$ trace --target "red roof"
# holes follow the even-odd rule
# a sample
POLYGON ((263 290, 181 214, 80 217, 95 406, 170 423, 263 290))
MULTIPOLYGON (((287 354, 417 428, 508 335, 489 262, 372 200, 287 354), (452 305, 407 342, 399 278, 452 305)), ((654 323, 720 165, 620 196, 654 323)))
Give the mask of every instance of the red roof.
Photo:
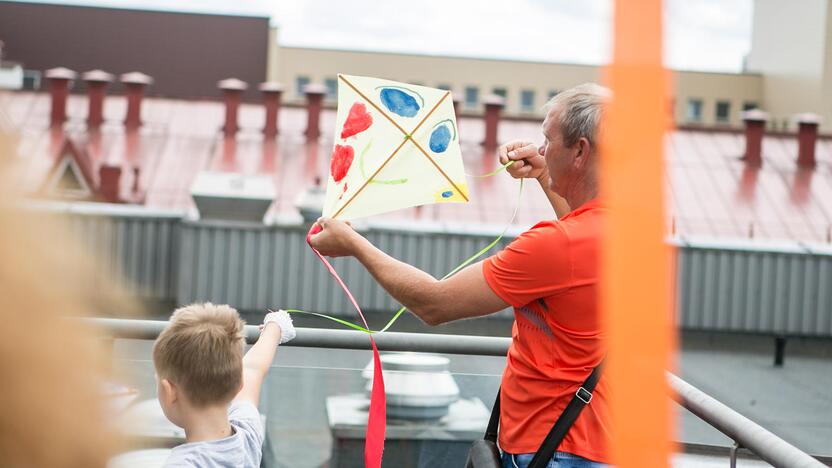
MULTIPOLYGON (((100 137, 88 134, 86 127, 87 98, 82 95, 71 95, 67 105, 69 119, 64 134, 85 145, 96 171, 105 163, 122 167, 121 186, 123 200, 139 199, 133 189, 144 194, 144 205, 154 208, 193 209, 189 188, 197 173, 207 169, 254 174, 270 174, 274 179, 278 195, 272 210, 282 213, 296 213, 294 204, 299 192, 327 173, 333 135, 335 112, 325 109, 321 118, 322 138, 308 145, 305 138, 306 109, 282 107, 279 119, 280 133, 275 142, 263 140, 264 109, 260 104, 242 104, 239 113, 240 131, 235 139, 223 140, 221 129, 225 117, 222 102, 145 98, 142 113, 144 124, 137 135, 126 133, 122 123, 126 110, 126 100, 120 96, 107 97, 100 137), (140 170, 138 188, 133 180, 135 167, 140 170)), ((674 130, 667 137, 668 229, 678 234, 723 237, 746 237, 827 242, 832 224, 832 139, 819 139, 814 170, 798 169, 796 136, 766 136, 763 145, 763 167, 752 170, 739 159, 745 149, 742 133, 683 130, 674 130)), ((63 134, 49 131, 49 95, 44 93, 15 92, 0 94, 0 106, 19 133, 18 153, 24 166, 24 175, 18 179, 25 189, 33 191, 41 186, 61 147, 63 134)), ((498 225, 506 224, 516 204, 518 184, 514 179, 499 176, 485 179, 470 178, 471 204, 437 204, 381 216, 390 219, 429 220, 498 225)), ((494 170, 496 163, 493 153, 485 154, 479 143, 484 139, 484 126, 481 118, 464 118, 458 123, 467 173, 480 174, 494 170)), ((516 224, 527 225, 551 215, 551 209, 534 182, 524 193, 516 224)), ((501 121, 500 140, 521 139, 537 142, 541 140, 540 123, 524 121, 501 121)))

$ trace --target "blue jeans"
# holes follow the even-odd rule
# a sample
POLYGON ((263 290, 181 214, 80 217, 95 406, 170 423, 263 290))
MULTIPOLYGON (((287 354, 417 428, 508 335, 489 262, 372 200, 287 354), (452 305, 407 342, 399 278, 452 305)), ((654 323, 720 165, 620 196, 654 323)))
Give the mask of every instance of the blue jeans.
MULTIPOLYGON (((590 460, 579 456, 564 452, 556 452, 552 460, 549 461, 547 468, 603 468, 607 465, 590 460)), ((503 451, 502 458, 503 468, 527 468, 535 454, 510 454, 503 451)))

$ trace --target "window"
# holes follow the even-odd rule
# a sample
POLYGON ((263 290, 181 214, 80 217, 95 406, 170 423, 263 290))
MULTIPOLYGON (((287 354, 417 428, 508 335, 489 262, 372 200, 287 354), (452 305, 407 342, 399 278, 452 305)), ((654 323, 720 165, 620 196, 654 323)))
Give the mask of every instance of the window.
POLYGON ((743 103, 743 111, 747 111, 756 109, 760 108, 756 102, 753 102, 748 101, 743 103))
POLYGON ((325 80, 326 92, 326 100, 337 100, 337 80, 334 78, 328 78, 325 80))
POLYGON ((296 87, 297 95, 302 97, 303 95, 304 97, 304 89, 306 85, 310 83, 310 81, 309 77, 305 76, 298 76, 296 79, 296 87))
POLYGON ((521 90, 521 111, 526 112, 533 112, 534 108, 535 92, 532 90, 521 90))
POLYGON ((23 69, 23 89, 30 90, 37 90, 41 88, 41 72, 36 70, 27 70, 23 69))
POLYGON ((686 114, 686 120, 689 122, 700 122, 702 118, 702 99, 689 99, 687 103, 686 114))
POLYGON ((730 102, 726 101, 717 101, 716 106, 716 112, 715 116, 716 122, 721 123, 727 123, 730 119, 730 102))
MULTIPOLYGON (((78 169, 73 162, 68 162, 63 169, 63 172, 57 181, 56 187, 56 191, 60 193, 65 192, 82 192, 86 189, 77 173, 78 169)), ((68 155, 64 158, 71 158, 72 156, 68 155)), ((70 161, 69 159, 65 159, 66 161, 70 161)))
POLYGON ((82 173, 72 154, 67 151, 64 154, 55 173, 49 179, 47 189, 49 194, 63 197, 76 198, 85 198, 93 195, 87 183, 83 177, 82 173))
POLYGON ((470 86, 465 88, 465 103, 466 107, 472 108, 477 106, 479 102, 479 91, 477 87, 470 86))
POLYGON ((508 105, 507 104, 507 92, 506 88, 500 87, 496 87, 492 89, 492 94, 502 97, 504 102, 504 106, 508 105))

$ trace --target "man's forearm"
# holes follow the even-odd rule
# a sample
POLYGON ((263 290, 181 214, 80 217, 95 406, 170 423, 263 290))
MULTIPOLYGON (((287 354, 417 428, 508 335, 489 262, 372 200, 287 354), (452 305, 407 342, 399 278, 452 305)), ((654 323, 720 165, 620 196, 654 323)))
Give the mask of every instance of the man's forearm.
POLYGON ((243 364, 245 368, 257 371, 266 374, 273 361, 276 349, 280 339, 281 335, 280 327, 275 323, 267 323, 263 329, 258 340, 249 350, 245 355, 243 359, 243 364))
POLYGON ((441 300, 438 294, 439 281, 429 274, 422 271, 417 268, 395 259, 377 248, 364 238, 357 238, 354 255, 364 266, 375 279, 389 294, 428 324, 437 324, 436 306, 441 300))

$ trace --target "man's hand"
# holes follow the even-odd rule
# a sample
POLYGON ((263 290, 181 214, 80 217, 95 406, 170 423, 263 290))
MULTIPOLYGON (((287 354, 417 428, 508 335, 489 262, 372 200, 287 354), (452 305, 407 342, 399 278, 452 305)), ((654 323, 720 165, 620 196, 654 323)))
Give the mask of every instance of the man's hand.
POLYGON ((514 178, 531 178, 548 181, 548 172, 544 157, 540 153, 540 148, 531 142, 523 141, 514 141, 499 147, 498 152, 499 162, 504 165, 510 161, 515 161, 512 165, 507 168, 507 172, 514 178))
POLYGON ((319 218, 316 224, 321 227, 322 231, 310 237, 310 245, 317 250, 323 255, 331 257, 354 256, 358 242, 364 241, 360 234, 356 233, 349 223, 329 218, 319 218))
POLYGON ((507 172, 513 177, 518 179, 527 178, 533 178, 537 180, 550 202, 557 217, 559 218, 572 211, 565 199, 551 190, 548 170, 541 148, 529 142, 523 141, 514 141, 498 148, 499 163, 505 164, 511 161, 516 161, 507 168, 507 172))

